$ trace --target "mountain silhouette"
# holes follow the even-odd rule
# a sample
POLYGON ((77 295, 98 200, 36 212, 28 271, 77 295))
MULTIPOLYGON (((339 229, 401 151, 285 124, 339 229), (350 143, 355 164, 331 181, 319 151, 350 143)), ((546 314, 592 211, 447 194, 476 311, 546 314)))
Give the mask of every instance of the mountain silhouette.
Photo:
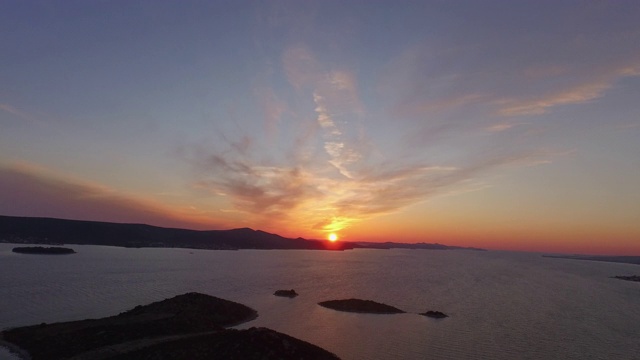
POLYGON ((0 216, 0 242, 11 243, 99 245, 127 247, 168 247, 202 249, 228 250, 249 249, 297 249, 320 250, 344 250, 353 248, 357 245, 343 242, 334 243, 318 240, 296 239, 286 238, 279 235, 248 228, 242 228, 227 230, 211 230, 205 231, 160 227, 142 224, 132 224, 30 217, 0 216))

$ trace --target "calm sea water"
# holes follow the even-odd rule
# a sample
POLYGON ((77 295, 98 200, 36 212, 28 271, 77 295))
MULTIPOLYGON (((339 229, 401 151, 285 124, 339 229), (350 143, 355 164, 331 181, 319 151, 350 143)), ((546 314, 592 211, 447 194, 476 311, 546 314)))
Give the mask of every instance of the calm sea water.
MULTIPOLYGON (((245 304, 259 311, 259 318, 240 327, 264 326, 316 344, 335 353, 344 359, 640 359, 640 284, 608 278, 614 275, 639 274, 640 266, 634 265, 546 258, 530 253, 412 250, 357 250, 341 252, 309 251, 214 251, 179 249, 130 249, 94 246, 72 246, 79 254, 64 256, 12 254, 13 244, 0 244, 0 329, 39 323, 75 320, 113 315, 133 307, 191 291, 198 291, 245 304), (400 308, 410 313, 397 315, 373 315, 338 312, 318 306, 319 301, 352 297, 377 300, 400 308), (438 321, 417 314, 430 309, 443 311, 451 317, 438 321), (294 299, 272 296, 273 290, 293 288, 301 295, 294 299)), ((0 351, 0 359, 12 358, 6 351, 0 351)))

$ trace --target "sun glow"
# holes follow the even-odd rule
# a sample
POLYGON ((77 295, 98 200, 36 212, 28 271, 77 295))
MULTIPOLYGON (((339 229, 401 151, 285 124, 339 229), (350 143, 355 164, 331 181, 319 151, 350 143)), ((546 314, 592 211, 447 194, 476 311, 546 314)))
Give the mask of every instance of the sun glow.
POLYGON ((332 242, 334 242, 338 240, 338 236, 334 233, 330 233, 328 236, 328 240, 332 242))

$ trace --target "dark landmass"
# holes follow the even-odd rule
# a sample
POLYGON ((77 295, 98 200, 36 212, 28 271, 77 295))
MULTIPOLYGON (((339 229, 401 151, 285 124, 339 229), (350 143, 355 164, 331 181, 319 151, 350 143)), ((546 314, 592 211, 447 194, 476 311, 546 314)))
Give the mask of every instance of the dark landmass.
POLYGON ((145 338, 211 331, 222 331, 224 327, 237 324, 254 319, 257 315, 256 311, 241 304, 198 293, 189 293, 143 306, 138 306, 133 309, 115 316, 94 320, 87 320, 30 326, 7 330, 2 333, 4 340, 17 345, 30 353, 33 359, 60 359, 72 357, 98 348, 145 338))
POLYGON ((73 249, 61 247, 43 247, 38 246, 34 247, 16 247, 11 250, 16 253, 29 254, 37 254, 58 255, 74 254, 76 253, 73 249))
POLYGON ((109 358, 111 360, 128 360, 151 359, 176 360, 245 359, 249 360, 303 359, 339 359, 336 355, 317 346, 290 336, 265 328, 253 328, 245 330, 229 330, 222 332, 185 338, 163 342, 157 345, 109 358))
POLYGON ((349 312, 363 313, 380 314, 386 314, 405 313, 405 312, 392 306, 369 300, 353 299, 347 299, 345 300, 335 300, 325 301, 318 303, 321 306, 335 310, 349 312))
POLYGON ((352 243, 362 248, 377 249, 415 249, 438 250, 464 250, 487 251, 484 249, 469 247, 449 246, 436 243, 407 243, 385 242, 381 243, 371 242, 356 242, 352 243))
POLYGON ((79 360, 112 359, 198 359, 213 358, 211 354, 226 354, 220 358, 238 359, 261 358, 300 358, 309 353, 308 358, 320 358, 335 359, 335 356, 315 346, 268 329, 228 330, 224 328, 251 320, 257 317, 256 311, 244 305, 207 295, 196 293, 189 293, 133 309, 114 316, 100 319, 36 325, 6 330, 0 334, 1 339, 15 345, 28 352, 33 360, 75 359, 79 360))
POLYGON ((563 259, 581 260, 600 261, 607 262, 626 263, 640 265, 640 256, 604 256, 582 255, 543 255, 543 257, 563 259))
POLYGON ((292 289, 290 290, 278 290, 274 292, 274 295, 277 296, 293 298, 299 295, 292 289))
POLYGON ((37 244, 60 245, 65 244, 96 245, 138 248, 148 247, 223 250, 258 249, 266 250, 279 249, 332 250, 345 250, 357 248, 382 249, 404 248, 408 249, 465 250, 483 250, 483 249, 448 246, 439 244, 419 243, 415 244, 386 242, 387 243, 355 242, 316 240, 300 238, 292 239, 258 230, 247 228, 227 230, 211 230, 205 231, 160 227, 142 224, 130 224, 48 218, 0 216, 0 243, 37 244))
POLYGON ((640 282, 640 276, 638 275, 633 275, 629 276, 613 276, 612 278, 629 281, 636 282, 640 282))
POLYGON ((102 222, 41 218, 0 216, 0 242, 59 245, 64 244, 99 245, 139 248, 144 247, 183 248, 226 250, 251 249, 297 249, 320 250, 343 250, 357 247, 352 244, 344 242, 331 243, 320 240, 292 239, 258 230, 246 228, 227 230, 216 230, 204 231, 159 227, 141 224, 126 224, 102 222))
POLYGON ((428 317, 435 318, 439 319, 448 317, 449 316, 439 311, 431 311, 431 310, 424 313, 420 313, 420 315, 426 316, 428 317))

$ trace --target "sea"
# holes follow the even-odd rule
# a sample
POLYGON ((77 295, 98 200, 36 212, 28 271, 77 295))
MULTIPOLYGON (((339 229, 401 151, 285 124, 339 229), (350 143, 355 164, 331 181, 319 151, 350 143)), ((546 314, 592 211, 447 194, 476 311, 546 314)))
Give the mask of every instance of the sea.
MULTIPOLYGON (((244 304, 257 310, 260 317, 237 328, 267 327, 323 347, 345 359, 640 359, 640 283, 613 279, 614 275, 639 275, 640 265, 549 258, 534 253, 458 250, 350 250, 346 251, 260 250, 223 251, 161 248, 129 248, 71 245, 77 255, 32 255, 12 253, 13 244, 0 244, 0 329, 30 325, 111 316, 135 307, 188 292, 201 292, 244 304), (389 315, 360 314, 334 311, 317 305, 319 301, 349 298, 368 299, 398 307, 408 313, 389 315), (299 296, 292 299, 273 296, 277 289, 295 289, 299 296), (418 314, 428 310, 442 311, 450 316, 444 319, 432 319, 418 314)), ((5 348, 0 348, 0 359, 19 359, 5 348)))

